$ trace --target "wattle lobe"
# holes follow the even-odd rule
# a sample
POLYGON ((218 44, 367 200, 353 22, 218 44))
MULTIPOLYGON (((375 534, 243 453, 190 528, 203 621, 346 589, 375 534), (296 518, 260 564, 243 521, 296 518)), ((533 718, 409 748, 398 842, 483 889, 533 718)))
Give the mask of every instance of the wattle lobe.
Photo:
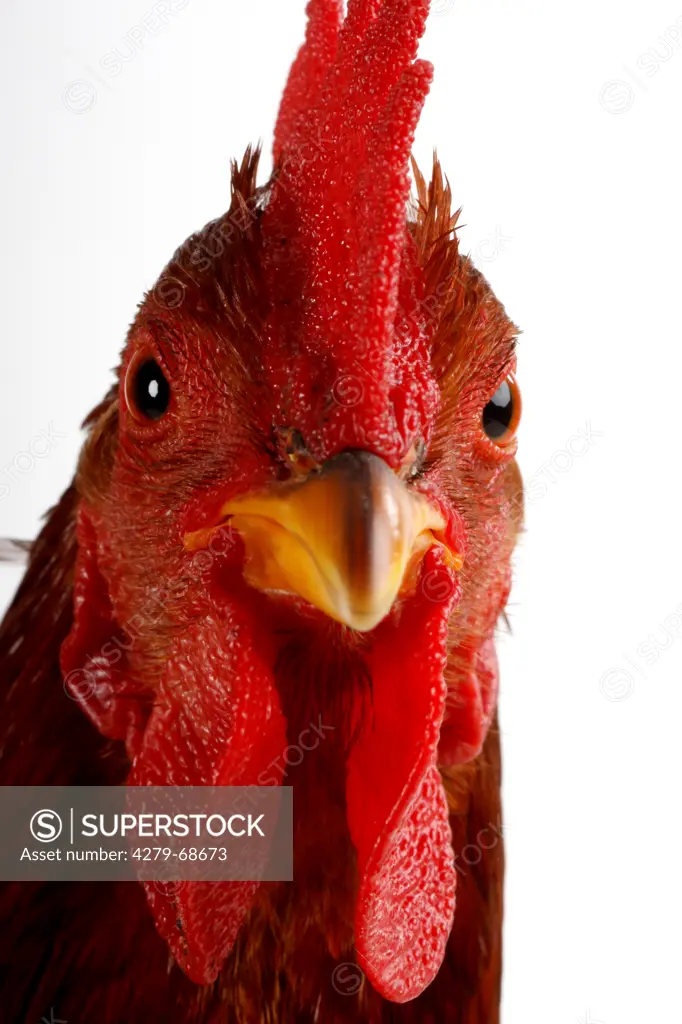
POLYGON ((355 924, 357 961, 379 994, 396 1003, 416 998, 434 978, 442 963, 454 916, 456 877, 446 798, 436 764, 439 735, 445 706, 446 686, 442 676, 447 656, 447 631, 450 612, 459 595, 459 586, 434 548, 425 557, 416 594, 405 603, 397 623, 392 617, 377 629, 370 657, 373 702, 362 732, 349 757, 347 781, 348 824, 357 853, 360 878, 355 924))
MULTIPOLYGON (((263 644, 256 641, 252 617, 230 608, 226 622, 208 622, 179 639, 169 659, 165 684, 147 726, 140 751, 127 781, 131 785, 193 786, 241 786, 267 784, 268 766, 281 756, 286 746, 286 727, 270 668, 261 655, 263 644)), ((144 884, 158 930, 186 974, 197 984, 213 983, 232 948, 257 891, 258 882, 184 882, 165 888, 153 883, 144 884)))

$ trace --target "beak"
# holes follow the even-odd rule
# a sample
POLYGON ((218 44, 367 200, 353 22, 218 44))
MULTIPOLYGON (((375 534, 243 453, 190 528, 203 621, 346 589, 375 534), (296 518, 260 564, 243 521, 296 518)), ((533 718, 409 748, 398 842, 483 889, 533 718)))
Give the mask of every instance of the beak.
POLYGON ((207 546, 214 531, 228 519, 231 527, 241 534, 246 549, 245 579, 258 590, 299 596, 337 621, 359 631, 370 631, 386 616, 426 550, 434 544, 442 545, 451 568, 461 569, 462 558, 448 549, 443 538, 444 516, 422 495, 409 489, 381 458, 367 452, 353 451, 340 454, 329 461, 320 472, 308 476, 305 481, 287 484, 266 492, 243 495, 226 503, 221 510, 221 522, 214 527, 186 534, 183 542, 189 551, 207 546))

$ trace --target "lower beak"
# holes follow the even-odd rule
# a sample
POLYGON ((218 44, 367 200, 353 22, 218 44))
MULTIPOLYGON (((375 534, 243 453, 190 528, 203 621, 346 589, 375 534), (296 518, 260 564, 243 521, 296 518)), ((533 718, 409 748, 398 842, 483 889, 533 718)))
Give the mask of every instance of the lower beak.
POLYGON ((447 549, 442 538, 444 518, 422 494, 409 490, 381 458, 366 452, 355 451, 339 454, 304 481, 284 485, 266 492, 243 495, 223 505, 219 525, 184 535, 185 548, 192 551, 207 545, 213 532, 229 518, 230 524, 242 537, 246 549, 245 578, 249 584, 260 590, 298 596, 339 622, 359 631, 370 631, 387 615, 400 591, 413 576, 412 570, 430 546, 442 543, 451 567, 461 568, 461 558, 447 549))

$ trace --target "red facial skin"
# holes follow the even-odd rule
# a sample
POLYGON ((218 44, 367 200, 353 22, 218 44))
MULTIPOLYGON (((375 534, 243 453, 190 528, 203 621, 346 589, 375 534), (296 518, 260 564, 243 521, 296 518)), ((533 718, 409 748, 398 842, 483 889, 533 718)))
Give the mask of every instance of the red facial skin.
MULTIPOLYGON (((248 883, 190 884, 169 899, 150 885, 146 891, 159 932, 189 979, 203 986, 243 961, 269 913, 283 915, 287 939, 273 954, 301 1005, 327 1005, 319 972, 335 961, 355 957, 377 994, 396 1004, 417 998, 439 972, 455 913, 456 876, 448 809, 455 798, 440 776, 479 755, 495 712, 498 681, 492 633, 508 596, 511 554, 521 518, 514 443, 492 443, 482 430, 482 409, 515 366, 514 329, 480 275, 458 254, 449 194, 436 165, 429 190, 418 174, 419 207, 406 226, 407 160, 432 69, 414 58, 429 4, 420 0, 352 1, 342 29, 340 3, 311 0, 309 35, 287 86, 275 137, 279 171, 265 191, 255 189, 256 160, 249 155, 234 173, 231 211, 184 244, 145 301, 130 332, 115 394, 97 411, 78 474, 74 618, 60 656, 69 691, 102 735, 125 744, 131 784, 293 784, 297 811, 293 896, 248 883), (310 465, 323 465, 346 449, 372 452, 443 512, 449 543, 465 560, 456 574, 435 547, 425 555, 415 584, 371 633, 357 635, 296 598, 272 597, 244 582, 244 545, 236 531, 220 530, 208 550, 192 554, 182 542, 186 532, 217 523, 222 505, 235 496, 275 487, 297 471, 286 451, 291 429, 299 433, 310 465), (135 413, 129 379, 143 359, 155 358, 171 386, 168 412, 154 423, 135 413), (283 772, 283 754, 313 722, 330 728, 314 754, 283 772), (311 963, 309 980, 296 957, 304 952, 311 963)), ((367 995, 365 1020, 378 1020, 379 1004, 367 995)), ((239 1020, 251 1020, 245 995, 239 1020)))

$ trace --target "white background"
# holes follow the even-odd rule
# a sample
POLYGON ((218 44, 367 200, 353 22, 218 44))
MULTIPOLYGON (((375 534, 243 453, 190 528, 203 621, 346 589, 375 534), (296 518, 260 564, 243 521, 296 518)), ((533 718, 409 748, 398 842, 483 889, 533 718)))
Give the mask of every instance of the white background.
MULTIPOLYGON (((461 239, 523 330, 519 376, 526 404, 519 456, 531 493, 511 610, 514 635, 501 646, 508 863, 504 1024, 639 1024, 682 1019, 679 979, 681 897, 678 740, 682 695, 682 556, 680 549, 681 330, 679 300, 681 217, 679 132, 682 89, 682 2, 578 1, 560 6, 540 0, 437 0, 421 53, 436 63, 436 80, 418 132, 417 157, 426 166, 435 143, 464 211, 461 239), (585 452, 574 436, 583 428, 598 432, 585 452)), ((0 470, 51 424, 63 436, 49 456, 12 482, 1 472, 0 536, 33 537, 43 512, 69 482, 80 442, 79 422, 105 391, 137 303, 180 241, 226 208, 229 159, 261 136, 268 147, 281 88, 304 29, 303 0, 188 0, 155 36, 140 28, 154 0, 38 0, 30 5, 5 0, 0 13, 2 146, 2 340, 0 470), (101 65, 115 48, 130 58, 115 77, 101 65)), ((8 600, 19 573, 0 568, 0 598, 8 600)))

